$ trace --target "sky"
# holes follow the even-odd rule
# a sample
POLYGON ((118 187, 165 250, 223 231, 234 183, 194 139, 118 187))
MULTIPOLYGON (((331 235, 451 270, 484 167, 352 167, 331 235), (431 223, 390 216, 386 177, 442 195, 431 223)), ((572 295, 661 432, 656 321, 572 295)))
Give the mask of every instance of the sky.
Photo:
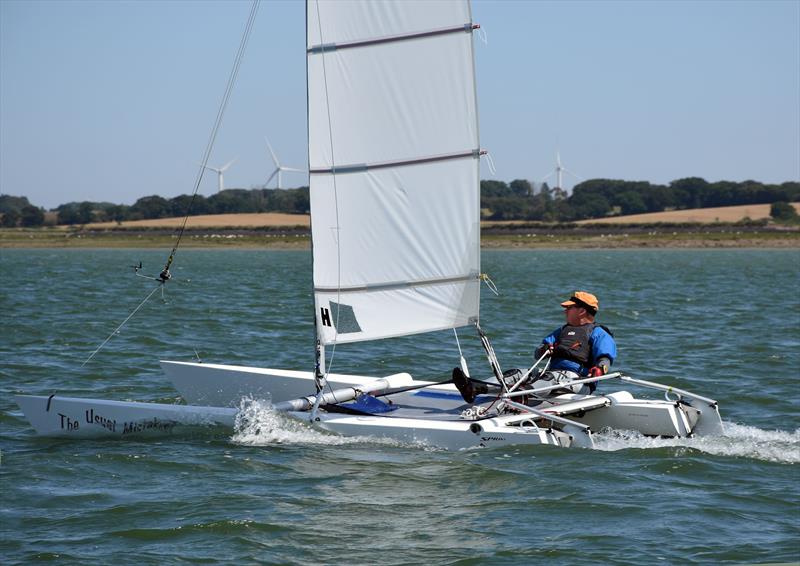
MULTIPOLYGON (((474 0, 473 19, 486 33, 486 43, 475 36, 481 145, 493 156, 495 175, 483 163, 481 178, 508 181, 519 178, 539 182, 554 169, 557 151, 564 166, 582 179, 609 178, 667 183, 683 177, 773 183, 800 180, 800 0, 760 1, 578 1, 474 0)), ((50 209, 66 202, 89 200, 131 204, 143 196, 190 194, 250 9, 250 1, 144 1, 0 0, 0 193, 28 197, 32 204, 50 209)), ((284 166, 307 168, 304 2, 263 0, 239 76, 209 163, 217 167, 237 158, 225 175, 226 188, 261 188, 273 170, 264 139, 267 135, 284 166)), ((216 174, 208 172, 199 191, 208 197, 217 191, 216 174)), ((284 174, 283 187, 307 185, 305 174, 284 174)), ((578 181, 566 175, 565 189, 578 181)))

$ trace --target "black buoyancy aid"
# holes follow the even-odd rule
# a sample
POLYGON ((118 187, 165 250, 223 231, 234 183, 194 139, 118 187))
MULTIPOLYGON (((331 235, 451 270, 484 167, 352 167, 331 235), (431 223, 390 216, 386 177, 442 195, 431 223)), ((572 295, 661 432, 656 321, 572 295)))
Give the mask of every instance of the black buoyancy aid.
POLYGON ((595 323, 590 323, 579 326, 564 325, 561 330, 554 346, 553 357, 569 360, 577 363, 583 366, 588 366, 592 356, 592 351, 591 336, 597 324, 595 323))

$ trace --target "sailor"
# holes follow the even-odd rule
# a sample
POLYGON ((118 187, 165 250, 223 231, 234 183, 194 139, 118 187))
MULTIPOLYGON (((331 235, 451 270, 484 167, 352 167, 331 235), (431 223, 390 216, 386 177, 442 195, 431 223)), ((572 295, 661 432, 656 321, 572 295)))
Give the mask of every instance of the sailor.
MULTIPOLYGON (((545 337, 536 352, 536 359, 541 358, 546 352, 551 356, 546 372, 524 377, 524 370, 512 369, 504 372, 503 379, 507 387, 512 387, 522 378, 524 383, 516 386, 517 390, 548 387, 554 385, 560 387, 542 395, 543 397, 568 393, 589 394, 595 390, 597 383, 569 385, 574 380, 589 377, 598 377, 606 374, 617 356, 617 348, 612 334, 608 328, 595 322, 595 316, 599 309, 599 302, 596 296, 584 291, 576 291, 569 299, 561 303, 565 313, 566 324, 545 337)), ((460 368, 455 367, 452 374, 452 381, 467 403, 473 403, 478 395, 499 391, 498 387, 470 379, 460 368)))
POLYGON ((575 291, 569 299, 561 303, 565 314, 566 324, 545 337, 536 352, 536 358, 541 357, 546 351, 550 353, 551 360, 547 371, 530 385, 534 388, 564 383, 564 389, 575 393, 588 394, 595 390, 596 383, 568 386, 570 380, 605 375, 617 356, 617 349, 612 333, 605 327, 595 322, 595 317, 599 309, 599 302, 596 296, 585 291, 575 291))

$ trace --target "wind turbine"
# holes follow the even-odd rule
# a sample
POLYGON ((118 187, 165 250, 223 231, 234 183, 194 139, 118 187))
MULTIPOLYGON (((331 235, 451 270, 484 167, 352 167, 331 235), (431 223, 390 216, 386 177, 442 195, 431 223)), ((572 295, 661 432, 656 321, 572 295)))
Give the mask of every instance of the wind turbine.
POLYGON ((304 173, 305 171, 301 169, 294 168, 283 166, 280 163, 267 137, 265 135, 265 140, 275 166, 275 168, 265 183, 265 187, 269 184, 271 180, 277 176, 277 189, 282 189, 282 172, 295 172, 304 173))
POLYGON ((223 173, 239 158, 235 158, 220 168, 216 168, 205 165, 203 167, 212 171, 216 172, 218 175, 218 192, 224 191, 224 184, 223 173))
POLYGON ((556 184, 558 189, 563 190, 563 173, 567 173, 576 179, 582 181, 583 179, 579 176, 562 166, 560 158, 560 153, 558 150, 556 153, 556 166, 555 170, 550 173, 541 180, 542 183, 547 179, 556 174, 556 184))

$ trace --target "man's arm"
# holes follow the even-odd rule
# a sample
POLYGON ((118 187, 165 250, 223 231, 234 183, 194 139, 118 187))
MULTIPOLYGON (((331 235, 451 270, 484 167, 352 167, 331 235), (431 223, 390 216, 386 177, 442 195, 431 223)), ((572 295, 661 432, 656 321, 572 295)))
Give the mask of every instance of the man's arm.
POLYGON ((589 374, 593 376, 607 374, 617 355, 617 351, 616 344, 612 336, 604 330, 598 326, 592 334, 592 352, 593 366, 589 374))
POLYGON ((535 356, 537 359, 542 356, 547 349, 551 350, 555 344, 561 329, 559 327, 550 334, 543 339, 541 345, 537 348, 535 352, 535 356))

